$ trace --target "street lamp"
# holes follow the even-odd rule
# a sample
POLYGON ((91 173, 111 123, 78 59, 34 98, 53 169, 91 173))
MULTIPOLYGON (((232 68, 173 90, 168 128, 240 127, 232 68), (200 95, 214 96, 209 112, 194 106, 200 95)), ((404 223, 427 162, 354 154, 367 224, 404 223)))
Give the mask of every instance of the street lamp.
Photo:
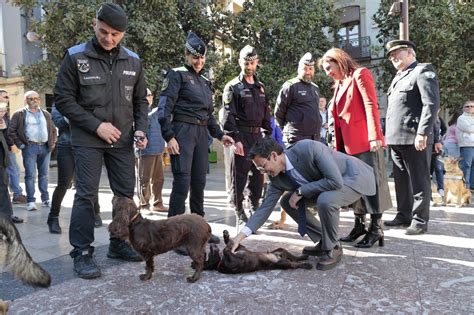
POLYGON ((408 1, 410 0, 394 0, 394 1, 388 13, 389 16, 395 16, 399 15, 400 17, 399 27, 400 31, 399 39, 402 40, 409 40, 409 30, 408 25, 409 27, 408 14, 409 5, 408 1))

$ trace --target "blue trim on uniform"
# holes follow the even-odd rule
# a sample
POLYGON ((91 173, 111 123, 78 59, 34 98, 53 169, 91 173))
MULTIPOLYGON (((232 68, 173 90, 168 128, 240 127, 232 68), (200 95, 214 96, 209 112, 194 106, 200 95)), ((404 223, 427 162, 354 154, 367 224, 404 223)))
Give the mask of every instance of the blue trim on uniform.
POLYGON ((72 55, 85 52, 86 48, 86 43, 82 43, 82 44, 77 45, 69 48, 68 51, 69 55, 72 55))
POLYGON ((139 59, 140 59, 139 56, 139 55, 132 51, 124 47, 123 48, 128 55, 134 58, 139 59))

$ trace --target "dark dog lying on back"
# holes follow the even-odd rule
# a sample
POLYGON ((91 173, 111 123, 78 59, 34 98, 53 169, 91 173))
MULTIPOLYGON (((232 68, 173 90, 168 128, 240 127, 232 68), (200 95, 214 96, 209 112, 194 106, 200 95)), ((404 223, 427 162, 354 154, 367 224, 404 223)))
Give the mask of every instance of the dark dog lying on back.
POLYGON ((228 230, 224 230, 223 235, 226 246, 221 254, 216 244, 211 244, 207 260, 204 266, 204 270, 216 270, 222 273, 232 274, 252 272, 260 270, 281 269, 312 269, 312 264, 308 262, 301 262, 308 259, 308 255, 295 256, 283 248, 279 248, 271 252, 264 253, 260 252, 253 252, 240 245, 234 253, 231 252, 234 242, 229 238, 228 230))
POLYGON ((109 230, 114 236, 124 240, 128 239, 134 250, 143 257, 146 263, 146 273, 140 275, 140 280, 146 280, 150 279, 154 270, 154 256, 175 249, 180 246, 185 246, 196 270, 193 275, 187 278, 187 282, 194 282, 199 279, 204 266, 205 256, 205 247, 211 235, 211 228, 203 217, 195 214, 175 216, 165 220, 149 220, 142 217, 134 201, 128 198, 115 196, 112 201, 114 214, 114 218, 109 226, 109 230))

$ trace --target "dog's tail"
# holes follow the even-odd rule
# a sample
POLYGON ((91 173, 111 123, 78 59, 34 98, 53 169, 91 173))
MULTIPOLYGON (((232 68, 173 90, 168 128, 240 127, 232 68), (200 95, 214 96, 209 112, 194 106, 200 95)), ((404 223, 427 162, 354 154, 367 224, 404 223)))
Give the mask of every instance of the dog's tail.
POLYGON ((22 242, 18 231, 12 222, 4 216, 0 216, 0 243, 4 243, 6 250, 5 264, 8 270, 12 272, 15 278, 19 279, 25 283, 34 286, 49 287, 51 283, 51 278, 48 272, 43 269, 40 265, 33 261, 30 255, 27 251, 22 242))

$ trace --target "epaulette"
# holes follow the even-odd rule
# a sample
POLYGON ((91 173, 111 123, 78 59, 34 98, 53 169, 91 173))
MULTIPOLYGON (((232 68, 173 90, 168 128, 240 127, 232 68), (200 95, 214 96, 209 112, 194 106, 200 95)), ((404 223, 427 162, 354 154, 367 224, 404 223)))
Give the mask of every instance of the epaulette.
POLYGON ((311 83, 312 85, 319 89, 319 87, 316 83, 312 82, 311 83))
POLYGON ((201 75, 202 78, 209 82, 210 80, 206 77, 203 75, 201 75))

